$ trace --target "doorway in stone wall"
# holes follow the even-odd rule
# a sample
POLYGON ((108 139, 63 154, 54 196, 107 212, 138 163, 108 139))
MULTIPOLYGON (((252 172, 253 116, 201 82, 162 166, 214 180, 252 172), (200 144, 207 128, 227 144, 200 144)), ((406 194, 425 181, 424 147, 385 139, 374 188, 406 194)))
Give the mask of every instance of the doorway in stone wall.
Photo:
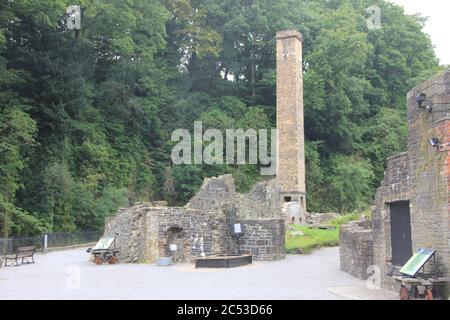
POLYGON ((166 255, 172 257, 173 263, 182 262, 184 261, 184 249, 185 237, 186 239, 185 233, 183 229, 179 227, 170 227, 166 233, 166 255))
POLYGON ((392 258, 393 265, 398 266, 402 266, 412 257, 412 245, 411 226, 410 205, 410 201, 401 201, 401 202, 390 203, 391 236, 392 258))

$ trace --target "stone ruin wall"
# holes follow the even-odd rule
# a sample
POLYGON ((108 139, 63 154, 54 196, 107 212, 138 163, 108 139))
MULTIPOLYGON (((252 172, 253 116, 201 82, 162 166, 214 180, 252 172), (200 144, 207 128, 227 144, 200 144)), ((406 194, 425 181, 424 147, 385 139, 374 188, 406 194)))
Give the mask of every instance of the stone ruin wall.
POLYGON ((199 257, 203 255, 210 255, 216 252, 221 253, 227 253, 230 234, 226 219, 221 217, 222 213, 218 211, 205 212, 198 210, 181 207, 166 207, 156 206, 152 203, 142 203, 130 208, 120 210, 116 216, 107 221, 104 235, 111 235, 118 234, 116 240, 120 261, 128 263, 154 263, 158 258, 167 256, 170 244, 167 240, 167 232, 172 228, 181 228, 183 235, 183 242, 178 246, 178 250, 182 251, 182 255, 188 262, 190 257, 199 257))
POLYGON ((279 188, 275 179, 264 182, 257 183, 248 194, 240 194, 235 191, 235 185, 233 175, 225 175, 223 176, 210 178, 206 179, 200 190, 185 207, 202 210, 221 210, 225 207, 233 207, 236 215, 241 219, 278 218, 284 218, 283 211, 278 207, 279 195, 279 188))
POLYGON ((245 235, 240 240, 241 253, 246 254, 251 254, 254 260, 261 261, 271 261, 284 259, 286 254, 285 249, 285 224, 283 219, 244 219, 242 221, 244 225, 245 235))
POLYGON ((117 233, 117 246, 120 251, 119 256, 120 261, 131 263, 153 263, 159 258, 168 255, 169 246, 167 233, 172 230, 181 228, 183 241, 177 244, 185 261, 189 261, 193 258, 218 254, 236 254, 238 250, 236 238, 231 235, 231 224, 236 223, 243 223, 246 233, 240 240, 241 253, 252 254, 254 260, 276 260, 285 258, 285 221, 280 215, 280 211, 269 205, 272 201, 270 188, 271 182, 259 184, 247 195, 236 194, 233 177, 228 174, 222 177, 206 179, 201 189, 185 207, 168 207, 161 203, 143 203, 127 209, 120 209, 117 215, 107 221, 105 229, 105 235, 113 235, 117 233))
POLYGON ((138 205, 136 209, 128 208, 121 208, 114 217, 107 219, 104 233, 105 236, 116 236, 116 246, 118 250, 120 250, 118 258, 121 261, 132 263, 140 262, 144 260, 145 244, 144 234, 145 234, 143 227, 142 220, 145 212, 141 211, 138 205))
POLYGON ((370 226, 371 222, 368 219, 350 223, 341 227, 340 230, 340 269, 360 279, 366 280, 368 277, 367 271, 369 266, 373 265, 373 238, 370 226))

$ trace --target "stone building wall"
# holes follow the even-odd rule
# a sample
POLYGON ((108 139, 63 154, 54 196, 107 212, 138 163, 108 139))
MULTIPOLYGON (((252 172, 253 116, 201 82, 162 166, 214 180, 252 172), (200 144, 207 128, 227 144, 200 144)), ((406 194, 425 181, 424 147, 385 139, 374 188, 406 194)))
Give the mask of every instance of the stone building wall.
POLYGON ((429 143, 431 138, 438 138, 444 144, 450 142, 450 71, 446 71, 415 87, 408 95, 408 153, 395 156, 389 159, 385 177, 377 193, 373 213, 372 229, 373 233, 373 248, 374 264, 380 267, 382 286, 389 289, 398 290, 398 284, 391 279, 387 274, 399 266, 392 266, 391 221, 390 204, 400 201, 409 201, 410 205, 412 243, 413 253, 420 248, 432 248, 437 250, 437 269, 443 275, 449 274, 450 268, 450 174, 449 162, 450 158, 448 149, 440 151, 429 143), (422 108, 417 105, 416 98, 421 93, 427 96, 422 108), (431 104, 433 109, 431 113, 424 107, 431 104))
POLYGON ((370 222, 369 220, 355 222, 345 225, 340 228, 340 269, 360 279, 366 280, 369 276, 367 272, 369 266, 373 265, 373 237, 370 222))
POLYGON ((414 88, 408 95, 408 125, 409 129, 408 144, 410 175, 412 188, 411 205, 411 220, 413 251, 426 246, 437 250, 437 267, 442 274, 448 274, 450 270, 450 219, 449 202, 448 169, 449 150, 440 152, 437 148, 430 145, 429 140, 435 137, 444 142, 450 140, 450 132, 447 125, 450 114, 450 70, 436 76, 414 88), (421 93, 425 93, 427 100, 424 104, 432 103, 433 109, 432 113, 418 107, 414 97, 421 93))
POLYGON ((382 278, 381 280, 383 288, 396 289, 396 283, 387 275, 390 271, 390 267, 389 262, 392 256, 391 249, 390 203, 401 201, 409 201, 411 198, 411 181, 409 173, 409 160, 407 152, 388 158, 387 167, 384 178, 377 192, 372 213, 373 258, 374 265, 380 268, 382 278))

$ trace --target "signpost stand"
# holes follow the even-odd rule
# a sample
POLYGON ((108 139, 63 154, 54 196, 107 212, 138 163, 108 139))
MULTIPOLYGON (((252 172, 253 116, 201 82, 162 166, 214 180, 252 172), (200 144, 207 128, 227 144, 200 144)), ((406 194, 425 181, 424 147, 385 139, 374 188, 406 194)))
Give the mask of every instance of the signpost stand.
POLYGON ((240 242, 240 237, 244 234, 243 225, 242 223, 236 223, 233 225, 232 232, 235 236, 236 236, 238 249, 238 254, 241 255, 240 242))
POLYGON ((419 299, 432 300, 440 298, 438 287, 449 284, 449 279, 444 277, 438 277, 436 271, 436 251, 431 249, 420 249, 399 271, 401 275, 393 276, 393 279, 401 283, 400 296, 400 300, 415 300, 419 299), (425 266, 433 257, 434 261, 434 272, 430 273, 426 273, 425 266), (418 287, 425 287, 423 294, 419 294, 418 287))

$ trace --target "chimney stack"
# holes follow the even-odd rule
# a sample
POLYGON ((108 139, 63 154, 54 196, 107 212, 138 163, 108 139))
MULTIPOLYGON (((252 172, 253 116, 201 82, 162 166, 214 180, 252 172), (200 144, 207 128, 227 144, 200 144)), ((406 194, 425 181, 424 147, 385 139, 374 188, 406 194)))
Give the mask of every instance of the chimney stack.
POLYGON ((281 206, 288 202, 298 202, 301 211, 306 212, 305 156, 304 139, 304 120, 303 97, 303 61, 302 56, 303 38, 300 32, 293 30, 278 31, 276 36, 277 50, 277 127, 278 131, 277 152, 277 177, 281 190, 281 206))

